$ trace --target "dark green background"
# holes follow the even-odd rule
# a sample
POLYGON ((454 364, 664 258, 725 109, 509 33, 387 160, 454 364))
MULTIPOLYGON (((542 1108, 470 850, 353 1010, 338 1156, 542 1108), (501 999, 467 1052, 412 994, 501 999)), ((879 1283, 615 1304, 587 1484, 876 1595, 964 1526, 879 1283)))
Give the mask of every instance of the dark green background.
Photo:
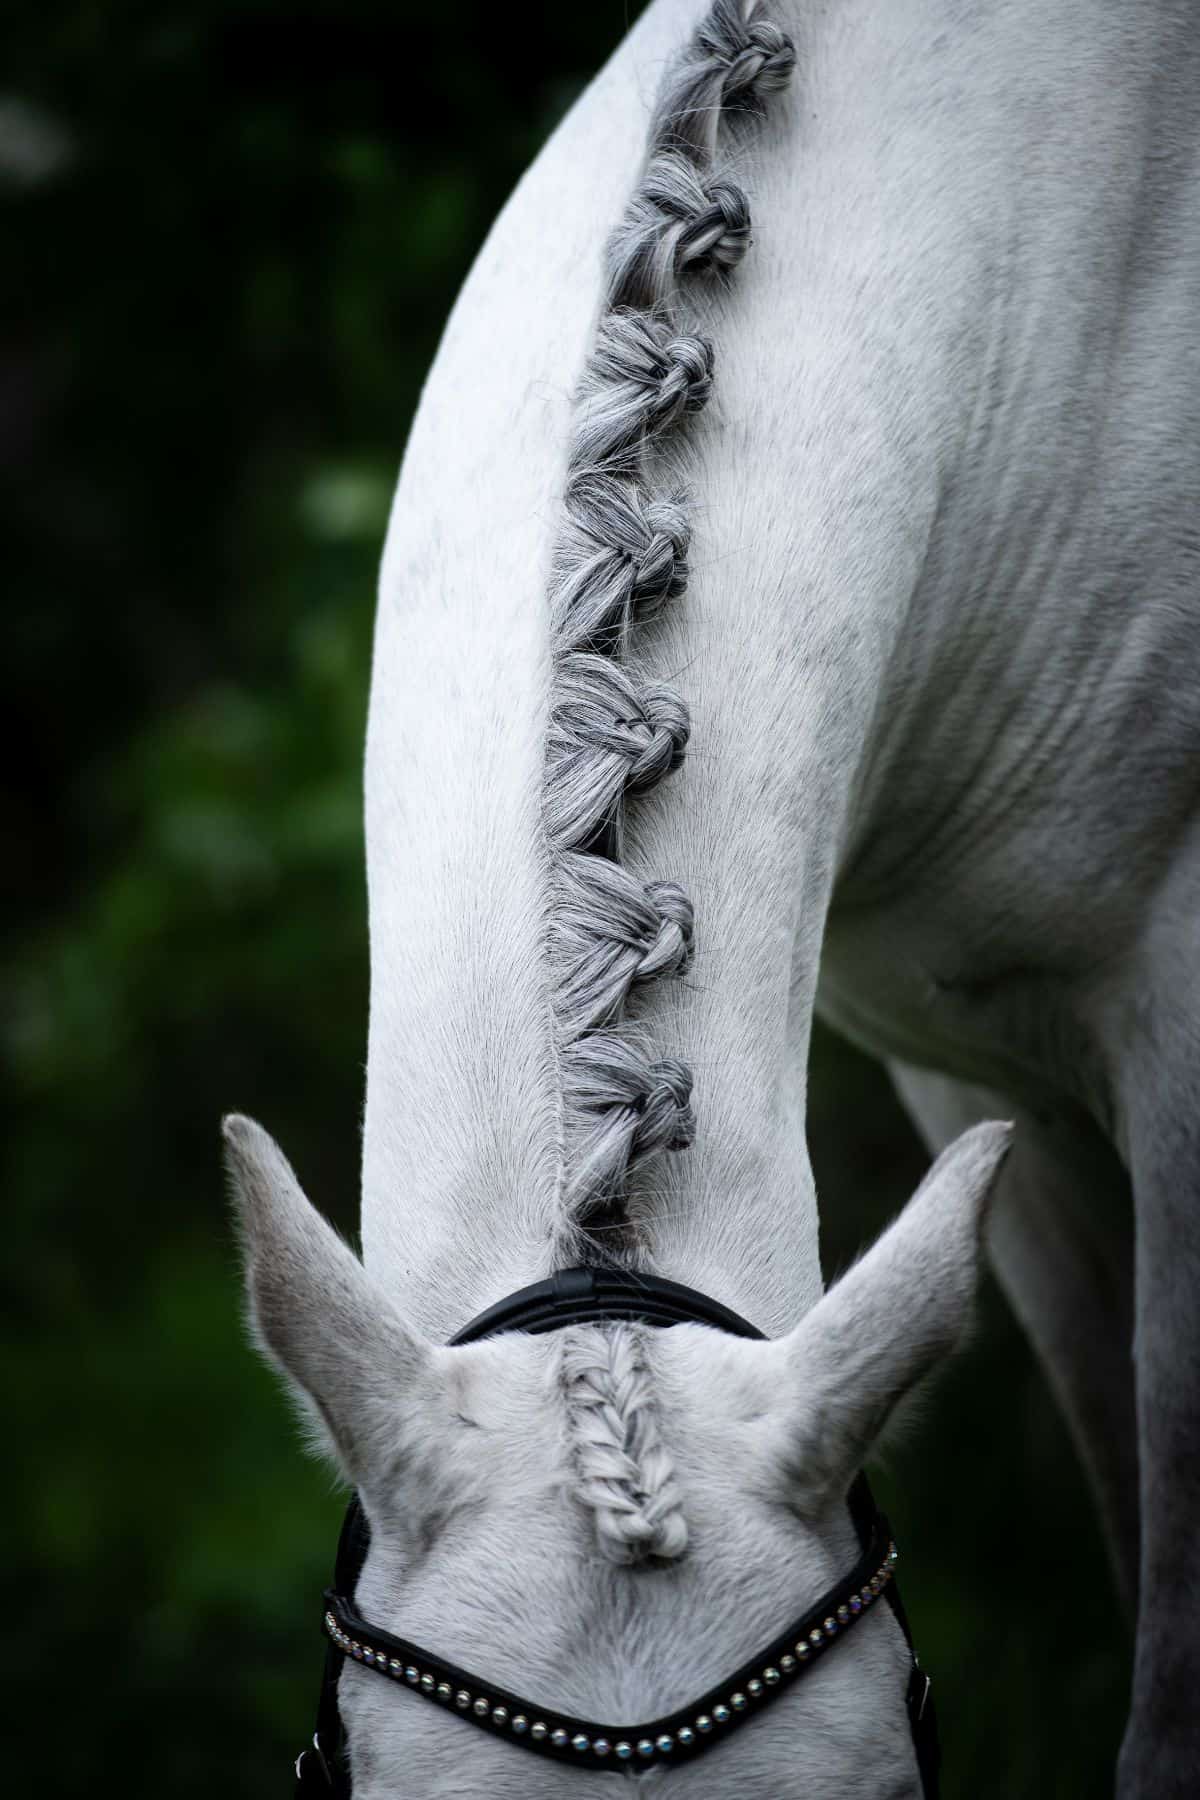
MULTIPOLYGON (((46 6, 23 0, 1 27, 0 178, 6 220, 0 353, 0 457, 6 479, 4 667, 14 789, 5 802, 2 1026, 6 1063, 4 1337, 8 1494, 5 1787, 70 1795, 264 1796, 289 1793, 290 1761, 306 1734, 320 1659, 313 1608, 331 1553, 341 1500, 297 1448, 283 1403, 244 1345, 217 1153, 217 1117, 232 1104, 255 1112, 282 1138, 316 1200, 353 1228, 367 981, 359 783, 374 576, 397 458, 442 321, 488 223, 538 144, 625 28, 622 5, 425 8, 180 1, 46 6)), ((1123 1713, 1127 1651, 1080 1479, 1040 1380, 996 1294, 987 1294, 981 1333, 882 1478, 906 1551, 906 1596, 940 1692, 952 1800, 1104 1795, 1123 1713)), ((812 1127, 834 1269, 910 1191, 922 1159, 880 1075, 858 1055, 818 1035, 812 1127)))

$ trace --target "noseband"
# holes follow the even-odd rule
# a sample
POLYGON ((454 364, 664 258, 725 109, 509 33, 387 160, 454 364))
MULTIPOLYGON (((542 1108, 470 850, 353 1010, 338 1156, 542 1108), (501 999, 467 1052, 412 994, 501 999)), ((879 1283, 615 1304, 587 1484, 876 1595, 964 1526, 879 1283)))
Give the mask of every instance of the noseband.
MULTIPOLYGON (((336 1689, 343 1662, 349 1659, 479 1729, 544 1758, 594 1772, 663 1766, 692 1760, 745 1725, 797 1682, 883 1595, 902 1629, 911 1659, 906 1705, 925 1800, 937 1800, 940 1753, 929 1679, 920 1668, 893 1574, 897 1554, 887 1521, 874 1504, 865 1474, 858 1475, 846 1499, 862 1552, 853 1568, 755 1656, 693 1703, 669 1715, 636 1725, 616 1725, 575 1717, 533 1703, 367 1622, 354 1610, 353 1597, 369 1544, 369 1525, 357 1497, 351 1501, 340 1535, 333 1587, 325 1592, 322 1626, 328 1643, 314 1742, 296 1761, 295 1800, 350 1800, 351 1777, 336 1689)), ((763 1340, 764 1334, 719 1302, 661 1277, 579 1267, 519 1291, 481 1313, 449 1341, 455 1347, 514 1330, 537 1334, 585 1323, 635 1322, 663 1328, 682 1323, 699 1323, 744 1338, 763 1340)))

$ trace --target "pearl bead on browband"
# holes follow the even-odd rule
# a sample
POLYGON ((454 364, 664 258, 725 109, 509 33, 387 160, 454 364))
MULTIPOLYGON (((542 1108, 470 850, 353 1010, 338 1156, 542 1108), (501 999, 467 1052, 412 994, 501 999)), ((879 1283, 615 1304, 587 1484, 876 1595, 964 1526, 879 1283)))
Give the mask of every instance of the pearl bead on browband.
POLYGON ((641 1726, 600 1725, 535 1706, 365 1624, 341 1596, 329 1593, 323 1623, 327 1636, 342 1655, 459 1714, 471 1724, 510 1739, 531 1751, 586 1765, 647 1764, 697 1753, 719 1735, 727 1735, 778 1695, 858 1620, 889 1583, 899 1555, 889 1536, 884 1550, 877 1540, 853 1572, 772 1644, 771 1649, 691 1707, 641 1726))

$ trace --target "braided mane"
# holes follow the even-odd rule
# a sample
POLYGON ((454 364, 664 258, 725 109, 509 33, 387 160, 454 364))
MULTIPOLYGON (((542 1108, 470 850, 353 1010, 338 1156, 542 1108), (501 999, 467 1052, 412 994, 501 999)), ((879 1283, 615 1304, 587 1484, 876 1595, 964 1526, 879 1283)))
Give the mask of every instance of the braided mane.
MULTIPOLYGON (((714 169, 722 117, 761 111, 767 95, 788 82, 795 48, 759 0, 716 0, 664 80, 652 119, 648 155, 640 182, 607 248, 604 307, 579 390, 550 594, 554 668, 544 775, 544 818, 551 859, 550 950, 554 1017, 562 1077, 562 1194, 566 1253, 602 1224, 608 1251, 621 1244, 626 1173, 648 1156, 686 1148, 694 1137, 691 1070, 676 1057, 651 1058, 619 1022, 633 986, 686 972, 693 949, 693 906, 670 878, 639 883, 621 864, 625 808, 681 765, 689 736, 688 707, 669 686, 638 681, 624 662, 636 625, 684 595, 690 530, 685 494, 663 488, 656 474, 656 449, 705 406, 713 385, 714 347, 676 321, 677 296, 689 282, 727 280, 751 242, 746 195, 714 169)), ((566 1334, 561 1371, 582 1495, 596 1513, 600 1546, 618 1560, 682 1554, 687 1536, 669 1457, 659 1437, 640 1333, 622 1327, 566 1334)))

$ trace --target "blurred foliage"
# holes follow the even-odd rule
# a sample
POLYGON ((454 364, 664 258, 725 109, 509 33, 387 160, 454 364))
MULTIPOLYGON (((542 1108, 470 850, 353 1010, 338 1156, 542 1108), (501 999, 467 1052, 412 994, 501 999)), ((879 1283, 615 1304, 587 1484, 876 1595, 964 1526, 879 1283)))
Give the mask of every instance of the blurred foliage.
MULTIPOLYGON (((21 1632, 7 1634, 2 1682, 17 1719, 17 1761, 56 1794, 282 1794, 309 1722, 320 1660, 311 1611, 331 1554, 341 1501, 299 1452, 273 1385, 245 1348, 216 1152, 217 1116, 236 1103, 270 1121, 327 1211, 352 1230, 367 980, 359 783, 375 570, 399 451, 443 319, 489 222, 544 135, 625 28, 624 6, 524 8, 520 32, 505 9, 175 0, 23 3, 1 25, 0 191, 16 253, 0 275, 0 454, 6 493, 5 701, 17 781, 4 800, 2 991, 7 1229, 2 1356, 13 1458, 6 1564, 21 1632)), ((993 1294, 979 1343, 942 1388, 918 1436, 892 1458, 893 1511, 905 1529, 909 1604, 940 1686, 953 1798, 1103 1794, 1124 1706, 1125 1654, 1081 1481, 1028 1353, 993 1294)), ((906 1197, 922 1161, 879 1072, 820 1035, 814 1070, 813 1134, 835 1267, 906 1197)))

